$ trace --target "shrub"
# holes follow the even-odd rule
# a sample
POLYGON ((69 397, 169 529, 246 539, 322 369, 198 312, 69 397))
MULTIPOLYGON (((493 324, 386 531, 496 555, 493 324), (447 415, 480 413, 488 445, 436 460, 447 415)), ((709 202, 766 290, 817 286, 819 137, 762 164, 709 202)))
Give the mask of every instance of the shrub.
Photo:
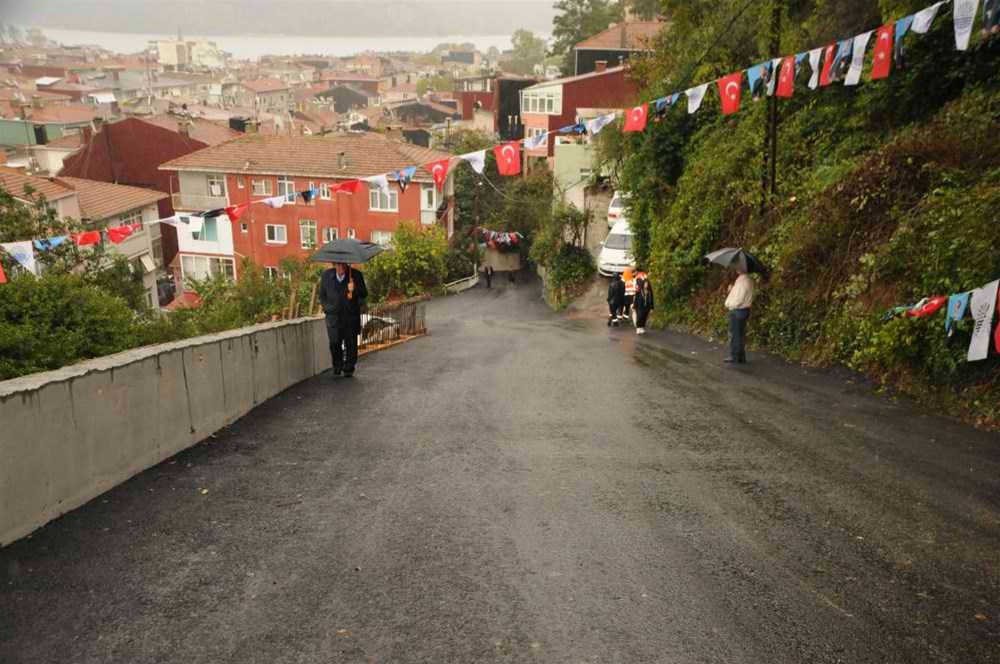
POLYGON ((585 248, 565 243, 552 261, 548 274, 547 296, 551 305, 556 309, 560 309, 568 305, 571 300, 578 295, 580 290, 587 285, 596 273, 596 267, 592 254, 585 248))
POLYGON ((388 299, 406 299, 437 291, 442 287, 448 274, 446 259, 449 249, 444 230, 438 227, 423 229, 413 222, 402 222, 394 235, 392 249, 381 254, 369 263, 365 271, 370 301, 379 302, 388 299))

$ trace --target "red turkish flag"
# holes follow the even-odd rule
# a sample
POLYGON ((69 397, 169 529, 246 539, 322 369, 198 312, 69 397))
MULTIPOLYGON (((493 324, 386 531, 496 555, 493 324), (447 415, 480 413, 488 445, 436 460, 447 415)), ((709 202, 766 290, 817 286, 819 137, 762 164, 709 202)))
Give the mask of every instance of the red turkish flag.
POLYGON ((722 107, 722 111, 724 115, 730 115, 739 111, 741 103, 742 87, 742 80, 743 72, 741 71, 719 79, 718 84, 722 107))
POLYGON ((107 228, 108 239, 114 244, 120 244, 133 234, 133 230, 131 225, 126 225, 124 226, 107 228))
POLYGON ((624 132, 641 132, 645 130, 648 119, 648 104, 643 104, 633 108, 626 113, 626 120, 624 128, 624 132))
POLYGON ((889 76, 891 69, 895 32, 895 24, 889 24, 879 29, 873 59, 871 78, 873 80, 885 79, 889 76))
POLYGON ((837 45, 832 45, 824 49, 824 63, 822 69, 820 80, 820 86, 829 86, 832 82, 832 66, 833 66, 836 54, 837 45))
POLYGON ((343 183, 335 184, 330 187, 331 194, 343 193, 352 194, 356 194, 361 185, 361 180, 352 180, 343 183))
POLYGON ((427 171, 431 173, 438 191, 443 192, 447 178, 451 160, 450 157, 442 160, 430 163, 424 166, 427 171))
POLYGON ((781 98, 791 98, 794 94, 795 66, 795 55, 785 58, 780 68, 780 76, 777 87, 776 95, 781 98))
MULTIPOLYGON (((7 278, 5 272, 3 268, 2 263, 0 263, 0 284, 4 284, 7 283, 7 278)), ((998 328, 998 334, 1000 334, 1000 328, 998 328)), ((997 337, 1000 339, 1000 336, 997 337)))
POLYGON ((249 204, 241 204, 241 205, 225 207, 225 211, 232 223, 236 223, 249 206, 249 204))
POLYGON ((78 246, 89 246, 98 244, 101 240, 101 235, 99 231, 90 231, 76 234, 72 236, 74 243, 78 246))
POLYGON ((500 176, 515 176, 521 174, 521 149, 519 141, 515 141, 496 146, 494 149, 498 169, 500 176))

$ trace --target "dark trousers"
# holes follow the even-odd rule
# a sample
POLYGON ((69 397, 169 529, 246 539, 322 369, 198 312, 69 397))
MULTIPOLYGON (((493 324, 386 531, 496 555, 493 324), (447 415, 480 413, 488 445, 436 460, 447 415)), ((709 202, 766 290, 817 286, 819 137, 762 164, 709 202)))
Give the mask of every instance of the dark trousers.
POLYGON ((733 360, 740 362, 746 362, 746 353, 745 349, 746 339, 746 330, 751 311, 748 307, 747 309, 738 309, 730 311, 729 316, 730 355, 733 360))
POLYGON ((353 372, 357 363, 358 353, 358 333, 352 326, 343 324, 335 317, 327 316, 326 321, 333 367, 336 372, 344 371, 353 372))
POLYGON ((492 288, 492 274, 487 272, 485 275, 488 290, 492 288))

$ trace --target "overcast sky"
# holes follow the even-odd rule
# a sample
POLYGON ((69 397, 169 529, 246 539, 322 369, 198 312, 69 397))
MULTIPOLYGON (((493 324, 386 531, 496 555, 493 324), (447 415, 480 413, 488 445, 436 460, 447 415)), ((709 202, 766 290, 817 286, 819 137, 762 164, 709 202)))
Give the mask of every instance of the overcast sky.
POLYGON ((157 33, 180 29, 189 34, 216 35, 273 34, 320 36, 405 36, 486 35, 509 34, 520 28, 549 34, 553 15, 552 0, 324 0, 83 0, 0 0, 0 20, 18 25, 109 32, 157 33))

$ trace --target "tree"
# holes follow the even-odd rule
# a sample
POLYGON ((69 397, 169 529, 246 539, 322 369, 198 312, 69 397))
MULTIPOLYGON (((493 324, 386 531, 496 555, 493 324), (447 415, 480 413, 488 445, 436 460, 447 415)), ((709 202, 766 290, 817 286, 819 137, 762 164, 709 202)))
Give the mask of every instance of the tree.
POLYGON ((611 23, 623 21, 624 9, 621 3, 608 0, 560 0, 554 5, 559 14, 553 19, 553 43, 551 49, 552 54, 564 56, 564 73, 568 74, 572 73, 572 50, 575 45, 607 29, 611 23))
POLYGON ((43 48, 48 45, 48 39, 44 34, 40 28, 34 27, 27 30, 27 39, 30 45, 36 48, 43 48))
POLYGON ((449 249, 444 230, 439 225, 424 230, 416 223, 407 221, 400 223, 393 237, 392 249, 377 256, 368 265, 365 272, 371 300, 376 302, 391 298, 409 298, 436 291, 441 288, 448 273, 446 259, 449 249))
POLYGON ((661 0, 629 0, 632 12, 636 19, 644 21, 651 21, 661 14, 661 0))
POLYGON ((506 68, 512 73, 527 75, 533 74, 535 66, 543 63, 546 56, 546 48, 545 41, 526 30, 521 29, 515 32, 512 38, 513 54, 506 68))

